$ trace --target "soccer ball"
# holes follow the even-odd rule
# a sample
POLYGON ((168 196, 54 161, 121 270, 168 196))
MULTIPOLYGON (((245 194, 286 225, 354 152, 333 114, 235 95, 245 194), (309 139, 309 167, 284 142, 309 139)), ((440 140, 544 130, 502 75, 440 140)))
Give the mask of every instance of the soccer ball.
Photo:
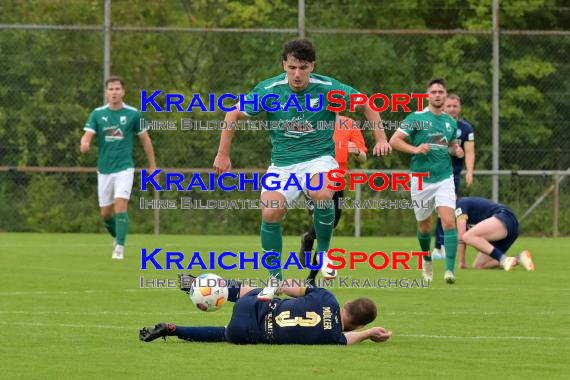
POLYGON ((215 274, 207 273, 209 274, 203 274, 197 277, 189 294, 191 300, 200 310, 208 312, 216 311, 221 308, 228 298, 228 289, 223 278, 215 274))

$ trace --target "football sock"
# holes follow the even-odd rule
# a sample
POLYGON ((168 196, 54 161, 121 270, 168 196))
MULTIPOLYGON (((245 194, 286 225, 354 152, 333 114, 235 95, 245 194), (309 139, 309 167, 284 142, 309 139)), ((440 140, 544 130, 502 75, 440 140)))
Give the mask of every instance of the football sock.
POLYGON ((105 227, 112 237, 115 238, 116 236, 116 219, 114 214, 113 217, 109 219, 105 219, 104 222, 105 227))
POLYGON ((442 225, 441 220, 440 218, 437 218, 435 236, 435 247, 436 249, 440 249, 443 244, 443 236, 444 234, 442 225))
POLYGON ((456 229, 444 230, 444 244, 446 256, 446 261, 445 265, 446 269, 453 272, 454 268, 456 255, 458 242, 458 237, 456 229))
POLYGON ((310 238, 312 238, 313 241, 316 240, 316 230, 314 225, 311 225, 311 226, 308 232, 307 233, 310 238))
POLYGON ((280 260, 281 258, 282 246, 281 223, 269 223, 262 220, 260 232, 261 238, 261 243, 263 251, 263 255, 267 252, 274 252, 278 254, 277 258, 274 256, 268 256, 266 260, 266 265, 270 266, 274 265, 271 261, 279 261, 279 268, 269 270, 270 276, 281 280, 283 279, 280 260))
POLYGON ((313 222, 316 233, 317 241, 317 252, 324 252, 325 256, 330 248, 330 244, 334 228, 335 214, 334 207, 330 207, 326 208, 321 208, 315 207, 313 214, 313 222))
POLYGON ((123 212, 115 214, 116 224, 116 241, 117 245, 124 246, 126 238, 128 231, 128 223, 129 221, 127 212, 123 212))
POLYGON ((490 257, 500 262, 503 260, 504 260, 505 256, 503 252, 497 248, 494 248, 492 252, 490 253, 490 257))
POLYGON ((421 233, 418 228, 417 233, 417 237, 419 241, 420 245, 422 251, 427 252, 428 252, 428 256, 424 256, 424 260, 429 261, 431 261, 431 254, 430 250, 431 244, 431 233, 425 234, 425 235, 421 233))
POLYGON ((176 328, 173 335, 174 335, 181 339, 190 341, 201 342, 221 342, 226 341, 225 332, 225 327, 198 327, 176 326, 176 328))

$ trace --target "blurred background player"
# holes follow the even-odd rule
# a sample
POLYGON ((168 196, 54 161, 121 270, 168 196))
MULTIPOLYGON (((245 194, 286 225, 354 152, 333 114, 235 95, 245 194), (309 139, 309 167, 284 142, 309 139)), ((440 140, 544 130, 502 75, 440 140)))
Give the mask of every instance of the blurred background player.
MULTIPOLYGON (((457 121, 457 137, 464 152, 464 157, 460 158, 453 156, 451 158, 452 162, 455 188, 455 192, 458 200, 461 190, 461 172, 465 161, 466 173, 465 177, 467 189, 472 185, 475 159, 475 151, 474 130, 471 124, 460 116, 461 110, 461 101, 458 95, 454 94, 450 94, 445 102, 444 111, 457 121)), ((432 253, 432 257, 436 259, 442 259, 445 255, 445 249, 443 246, 443 230, 441 222, 438 216, 436 227, 436 231, 435 248, 432 253)), ((461 263, 458 264, 461 268, 461 263)))
MULTIPOLYGON (((279 175, 271 181, 281 183, 280 190, 261 190, 262 218, 260 231, 261 243, 263 252, 275 252, 279 261, 282 250, 281 221, 288 211, 283 202, 292 202, 304 193, 314 201, 330 201, 333 196, 333 191, 327 188, 329 181, 325 174, 339 166, 334 159, 335 147, 333 138, 334 130, 318 128, 322 124, 335 124, 336 113, 327 109, 328 103, 326 96, 330 90, 339 90, 345 92, 344 100, 349 104, 351 94, 360 94, 357 90, 332 78, 313 73, 316 57, 315 48, 309 40, 297 39, 288 42, 284 45, 282 55, 283 73, 259 83, 246 97, 248 103, 244 104, 244 113, 237 109, 226 114, 225 121, 230 125, 243 118, 255 116, 262 111, 261 100, 265 95, 274 94, 279 96, 280 109, 266 114, 269 123, 297 123, 298 128, 275 128, 270 130, 272 146, 271 165, 266 172, 279 175), (287 111, 283 109, 292 96, 297 99, 302 109, 291 107, 287 111), (303 189, 293 186, 283 188, 293 173, 303 189), (307 190, 306 174, 310 176, 310 185, 314 187, 323 184, 319 190, 307 190), (267 208, 263 206, 271 202, 279 202, 280 208, 267 208), (252 104, 254 97, 258 96, 258 104, 252 104), (311 112, 308 107, 322 110, 311 112), (306 95, 310 96, 310 104, 307 104, 306 95), (325 104, 319 104, 321 96, 325 104)), ((313 214, 317 238, 317 252, 325 252, 329 251, 335 215, 334 208, 327 205, 319 207, 316 203, 313 214)), ((217 155, 213 165, 217 175, 231 171, 230 153, 232 140, 235 129, 229 128, 222 131, 217 155)), ((375 129, 376 144, 373 150, 374 155, 386 155, 392 151, 383 129, 375 129)), ((380 125, 380 116, 366 103, 360 107, 372 125, 380 125)), ((331 279, 337 277, 337 271, 328 268, 328 257, 324 254, 321 271, 325 278, 331 279)), ((267 301, 272 299, 279 286, 269 286, 257 295, 259 299, 267 301)), ((282 270, 278 268, 270 271, 270 278, 282 279, 282 270)), ((274 258, 269 256, 267 261, 269 265, 274 258)))
MULTIPOLYGON (((454 266, 458 240, 454 215, 456 198, 450 154, 459 157, 463 157, 463 151, 456 140, 457 122, 451 117, 442 111, 447 97, 447 86, 444 79, 438 78, 429 81, 427 88, 428 96, 428 107, 422 111, 415 112, 407 116, 404 124, 395 132, 390 141, 394 149, 413 155, 411 161, 411 173, 429 173, 429 177, 423 177, 423 190, 419 190, 417 176, 412 179, 411 193, 412 201, 420 206, 414 206, 415 215, 418 222, 418 238, 422 251, 430 253, 431 245, 431 220, 432 214, 435 208, 442 221, 444 233, 444 243, 446 250, 446 258, 444 278, 446 282, 451 284, 455 282, 454 266), (421 206, 428 204, 427 208, 421 206)), ((424 256, 423 271, 424 278, 431 281, 433 277, 433 268, 431 256, 424 256)))
POLYGON ((114 239, 113 259, 124 259, 124 247, 128 230, 128 220, 127 208, 132 189, 134 174, 133 149, 133 136, 137 133, 147 157, 150 171, 154 171, 156 167, 153 145, 148 133, 144 128, 144 120, 142 114, 135 108, 123 103, 125 92, 124 82, 120 77, 112 76, 105 81, 106 93, 108 104, 92 111, 84 128, 85 132, 81 139, 80 150, 83 154, 89 153, 92 136, 97 135, 98 155, 97 165, 98 179, 98 200, 101 213, 106 228, 114 239))
MULTIPOLYGON (((367 147, 363 136, 359 128, 354 123, 353 119, 343 116, 338 115, 335 126, 334 136, 336 157, 335 158, 341 170, 348 170, 348 162, 350 157, 353 157, 356 161, 361 163, 366 161, 367 157, 367 147)), ((310 229, 301 236, 301 247, 298 253, 301 264, 305 266, 306 260, 306 256, 311 254, 316 236, 315 224, 311 224, 310 229)), ((342 212, 340 205, 339 198, 344 197, 344 190, 334 191, 333 199, 335 207, 334 229, 338 225, 342 212)), ((311 270, 308 279, 314 280, 318 272, 317 270, 311 270)), ((313 265, 317 265, 317 253, 313 257, 313 265)))
MULTIPOLYGON (((239 285, 228 286, 228 301, 235 302, 229 324, 225 327, 220 326, 208 327, 179 326, 169 323, 160 323, 154 326, 141 329, 138 336, 141 341, 149 342, 161 337, 176 336, 180 339, 197 342, 228 342, 236 344, 293 344, 316 345, 351 345, 369 339, 375 342, 383 342, 388 340, 392 333, 381 327, 375 327, 362 331, 355 331, 374 321, 377 315, 377 308, 373 301, 368 298, 361 298, 348 302, 341 308, 335 296, 326 289, 309 287, 309 288, 286 284, 281 290, 287 295, 296 298, 290 299, 273 298, 269 303, 259 300, 257 296, 263 289, 239 285)), ((181 279, 181 284, 187 282, 181 279)))
POLYGON ((459 257, 460 267, 465 268, 465 251, 466 245, 472 246, 479 251, 472 265, 476 269, 483 269, 501 267, 506 271, 510 271, 519 263, 528 271, 534 271, 534 264, 530 252, 526 250, 516 257, 506 256, 505 254, 518 237, 519 233, 518 221, 513 211, 503 205, 482 197, 465 197, 458 200, 456 212, 459 241, 459 257))

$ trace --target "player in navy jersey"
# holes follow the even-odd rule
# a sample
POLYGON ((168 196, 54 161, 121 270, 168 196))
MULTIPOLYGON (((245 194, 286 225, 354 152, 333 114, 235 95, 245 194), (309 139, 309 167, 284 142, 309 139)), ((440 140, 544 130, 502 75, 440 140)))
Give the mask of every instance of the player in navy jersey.
MULTIPOLYGON (((461 101, 459 95, 452 94, 447 97, 443 110, 457 121, 457 139, 460 143, 461 148, 464 150, 464 156, 462 159, 451 155, 456 196, 459 199, 461 183, 461 172, 463 168, 463 164, 465 161, 466 173, 465 177, 467 189, 471 186, 473 179, 473 174, 475 159, 475 143, 474 130, 471 124, 460 116, 461 110, 461 101)), ((435 248, 431 254, 436 260, 445 257, 445 249, 443 246, 443 230, 440 219, 438 217, 436 228, 435 248)), ((459 267, 463 268, 460 262, 459 267)))
POLYGON ((511 271, 519 262, 527 271, 534 271, 534 265, 531 254, 528 250, 523 251, 518 257, 504 255, 519 236, 519 230, 518 221, 514 213, 508 207, 485 198, 477 197, 464 197, 457 202, 456 213, 459 241, 459 261, 465 268, 465 246, 469 245, 478 250, 478 254, 473 263, 473 268, 478 269, 492 268, 500 266, 506 271, 511 271))
MULTIPOLYGON (((230 322, 226 327, 180 326, 168 323, 160 323, 154 326, 141 329, 139 333, 139 340, 149 342, 161 337, 176 336, 180 339, 197 342, 228 342, 236 344, 259 344, 347 345, 358 343, 367 339, 377 342, 384 342, 390 338, 391 332, 379 326, 360 331, 353 331, 361 328, 376 319, 377 309, 373 301, 367 298, 362 298, 346 302, 342 308, 333 294, 324 288, 301 287, 287 284, 282 289, 283 293, 294 298, 288 299, 274 298, 268 302, 258 300, 257 295, 262 289, 238 285, 228 285, 229 294, 228 300, 235 303, 230 322)), ((182 276, 181 285, 186 282, 188 276, 182 276)), ((182 285, 181 289, 186 291, 190 290, 182 285)))

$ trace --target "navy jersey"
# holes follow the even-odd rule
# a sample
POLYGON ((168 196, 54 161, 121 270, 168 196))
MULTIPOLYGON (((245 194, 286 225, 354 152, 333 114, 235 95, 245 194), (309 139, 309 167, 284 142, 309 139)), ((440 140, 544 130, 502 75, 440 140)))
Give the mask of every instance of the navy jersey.
MULTIPOLYGON (((464 143, 467 141, 474 141, 474 130, 471 124, 463 119, 457 121, 457 132, 456 140, 460 140, 460 145, 464 150, 464 143)), ((452 155, 451 159, 452 159, 453 172, 454 176, 458 176, 463 168, 464 158, 458 158, 452 155)))
POLYGON ((281 300, 272 311, 272 323, 268 324, 267 332, 270 340, 278 344, 305 344, 309 345, 320 344, 334 344, 347 345, 347 340, 343 333, 340 311, 340 305, 332 293, 322 288, 308 288, 305 296, 292 299, 281 300))
POLYGON ((497 214, 501 213, 505 211, 514 215, 514 213, 507 207, 499 203, 496 203, 488 199, 480 197, 463 197, 458 200, 456 204, 456 218, 463 218, 467 221, 469 225, 474 225, 497 214))

